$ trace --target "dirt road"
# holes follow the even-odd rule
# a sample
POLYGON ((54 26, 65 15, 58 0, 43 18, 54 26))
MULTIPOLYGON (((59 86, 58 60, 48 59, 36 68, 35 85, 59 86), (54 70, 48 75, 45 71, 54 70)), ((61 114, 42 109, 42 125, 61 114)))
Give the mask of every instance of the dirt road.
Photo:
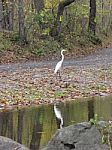
MULTIPOLYGON (((105 49, 97 51, 97 52, 91 55, 87 56, 83 58, 79 58, 70 60, 66 60, 66 57, 65 60, 63 65, 66 66, 74 66, 78 67, 79 66, 94 65, 101 65, 112 64, 112 48, 105 48, 105 49)), ((58 59, 57 61, 51 61, 35 62, 37 61, 33 62, 22 63, 10 64, 0 65, 0 72, 5 71, 15 71, 19 69, 19 70, 22 69, 27 69, 42 68, 54 68, 56 63, 57 63, 58 59)))

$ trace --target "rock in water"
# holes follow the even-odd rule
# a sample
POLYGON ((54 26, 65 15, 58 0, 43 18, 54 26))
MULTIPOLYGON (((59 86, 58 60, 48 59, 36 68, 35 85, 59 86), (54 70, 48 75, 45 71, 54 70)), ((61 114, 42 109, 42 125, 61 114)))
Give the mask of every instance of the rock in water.
POLYGON ((101 142, 101 135, 99 131, 95 126, 91 126, 91 125, 92 124, 84 122, 86 123, 80 123, 75 125, 71 125, 62 129, 58 130, 51 140, 45 148, 42 149, 44 150, 109 150, 109 147, 101 142))
POLYGON ((25 147, 25 146, 20 144, 15 141, 13 141, 13 140, 6 137, 0 136, 0 150, 31 150, 25 147))

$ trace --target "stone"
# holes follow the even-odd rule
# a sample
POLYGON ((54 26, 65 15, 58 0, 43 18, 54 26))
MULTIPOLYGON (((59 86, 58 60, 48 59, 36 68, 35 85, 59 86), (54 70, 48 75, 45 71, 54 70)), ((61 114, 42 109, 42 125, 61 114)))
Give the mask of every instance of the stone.
POLYGON ((57 130, 57 131, 53 137, 49 142, 48 145, 42 150, 109 150, 109 147, 101 142, 101 135, 99 131, 95 126, 90 124, 91 123, 84 122, 83 123, 75 124, 76 125, 71 125, 67 127, 57 130))
POLYGON ((0 136, 0 150, 31 150, 27 148, 23 145, 21 144, 20 144, 15 141, 14 141, 11 139, 6 137, 0 136))

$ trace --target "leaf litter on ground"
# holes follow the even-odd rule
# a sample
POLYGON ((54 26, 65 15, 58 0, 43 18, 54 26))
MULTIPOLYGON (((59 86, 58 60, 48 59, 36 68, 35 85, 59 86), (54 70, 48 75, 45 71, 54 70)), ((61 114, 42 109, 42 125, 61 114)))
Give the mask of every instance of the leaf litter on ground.
POLYGON ((5 71, 1 73, 0 74, 0 108, 17 105, 23 106, 24 105, 41 104, 45 104, 52 103, 55 101, 63 101, 74 100, 78 98, 82 98, 84 97, 100 95, 101 96, 105 96, 112 93, 112 65, 102 66, 103 65, 97 66, 91 66, 87 65, 89 66, 78 67, 74 66, 68 67, 64 67, 61 71, 62 80, 54 74, 54 70, 50 68, 39 68, 41 69, 36 68, 32 69, 28 68, 29 69, 23 69, 12 72, 5 71))

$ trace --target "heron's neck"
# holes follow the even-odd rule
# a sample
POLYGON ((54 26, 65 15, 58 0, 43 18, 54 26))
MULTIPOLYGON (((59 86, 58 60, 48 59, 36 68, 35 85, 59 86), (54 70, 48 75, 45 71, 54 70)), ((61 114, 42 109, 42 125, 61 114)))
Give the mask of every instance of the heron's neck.
POLYGON ((62 58, 61 61, 65 60, 64 59, 64 56, 62 52, 61 53, 62 58))

